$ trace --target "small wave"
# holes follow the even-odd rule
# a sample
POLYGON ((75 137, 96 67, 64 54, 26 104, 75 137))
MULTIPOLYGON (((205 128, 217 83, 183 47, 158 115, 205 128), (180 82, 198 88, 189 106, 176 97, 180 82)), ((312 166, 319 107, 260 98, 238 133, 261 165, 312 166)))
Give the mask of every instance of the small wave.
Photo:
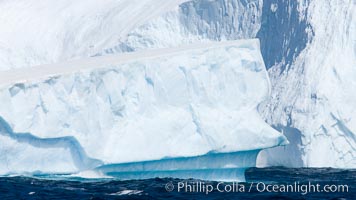
POLYGON ((104 174, 97 171, 89 170, 85 171, 84 171, 74 174, 70 175, 70 177, 78 177, 86 179, 110 179, 114 178, 106 175, 104 175, 104 174))
POLYGON ((117 196, 130 195, 137 195, 142 193, 144 191, 140 190, 122 190, 124 191, 120 191, 115 193, 108 194, 111 195, 117 196))

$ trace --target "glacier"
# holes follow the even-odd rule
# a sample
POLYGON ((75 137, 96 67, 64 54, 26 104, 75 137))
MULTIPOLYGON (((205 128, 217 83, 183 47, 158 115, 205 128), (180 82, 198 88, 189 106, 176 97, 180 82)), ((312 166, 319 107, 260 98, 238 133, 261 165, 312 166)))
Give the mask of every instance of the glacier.
POLYGON ((135 178, 140 178, 152 175, 184 174, 194 177, 194 172, 198 170, 196 178, 203 178, 202 174, 213 179, 226 179, 229 174, 231 180, 244 180, 243 172, 246 168, 255 166, 258 152, 262 149, 288 144, 286 138, 267 124, 258 114, 257 107, 259 103, 269 98, 270 84, 260 51, 259 41, 255 39, 183 46, 175 48, 150 50, 116 55, 96 57, 51 65, 44 65, 17 70, 4 71, 0 76, 0 100, 2 104, 0 112, 2 118, 1 135, 1 155, 0 174, 25 173, 75 173, 91 169, 109 175, 115 175, 121 178, 132 178, 129 172, 119 164, 126 163, 134 169, 146 161, 144 174, 135 178), (111 168, 105 165, 116 166, 111 168))

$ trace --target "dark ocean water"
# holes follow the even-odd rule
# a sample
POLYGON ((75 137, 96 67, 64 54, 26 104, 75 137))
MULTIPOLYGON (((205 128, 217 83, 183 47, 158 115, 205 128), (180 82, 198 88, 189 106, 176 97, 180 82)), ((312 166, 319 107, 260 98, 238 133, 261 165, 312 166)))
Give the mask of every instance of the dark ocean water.
POLYGON ((163 179, 159 178, 143 180, 135 180, 125 181, 100 179, 92 180, 74 178, 70 179, 66 178, 32 177, 4 177, 0 178, 0 199, 99 199, 207 199, 301 199, 348 199, 352 200, 356 199, 356 170, 345 170, 325 168, 321 169, 311 168, 294 169, 275 167, 261 169, 253 168, 246 171, 246 183, 213 182, 194 180, 185 180, 166 178, 163 179), (316 191, 318 183, 320 192, 316 191), (272 187, 279 188, 273 192, 272 187), (289 187, 289 191, 282 190, 289 187), (266 187, 270 189, 268 193, 266 187))

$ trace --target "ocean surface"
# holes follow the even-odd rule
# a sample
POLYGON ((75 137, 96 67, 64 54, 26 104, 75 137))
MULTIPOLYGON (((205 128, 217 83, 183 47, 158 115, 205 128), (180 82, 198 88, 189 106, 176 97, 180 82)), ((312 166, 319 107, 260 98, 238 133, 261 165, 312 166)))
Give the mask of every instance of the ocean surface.
POLYGON ((325 199, 352 200, 356 199, 356 170, 347 170, 324 168, 303 168, 295 169, 276 167, 271 168, 251 168, 246 171, 246 183, 226 182, 215 182, 190 179, 186 180, 167 178, 158 178, 142 180, 134 180, 124 181, 108 179, 86 179, 63 176, 48 176, 44 175, 33 177, 0 177, 0 200, 13 199, 169 199, 269 199, 273 200, 284 199, 325 199))

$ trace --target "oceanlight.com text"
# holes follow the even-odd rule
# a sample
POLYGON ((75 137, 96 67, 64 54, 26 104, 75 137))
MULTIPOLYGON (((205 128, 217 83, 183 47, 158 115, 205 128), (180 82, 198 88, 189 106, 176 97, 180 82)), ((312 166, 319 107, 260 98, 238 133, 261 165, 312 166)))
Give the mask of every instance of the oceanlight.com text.
POLYGON ((299 193, 303 195, 310 193, 345 193, 349 192, 349 186, 345 184, 323 184, 308 182, 305 183, 295 182, 291 184, 276 184, 260 182, 243 183, 233 182, 230 183, 226 182, 217 182, 215 183, 200 181, 193 182, 189 181, 184 181, 182 182, 175 182, 177 183, 170 182, 165 185, 166 191, 170 192, 174 191, 182 193, 203 193, 208 194, 213 192, 228 193, 249 193, 253 192, 282 193, 299 193))

